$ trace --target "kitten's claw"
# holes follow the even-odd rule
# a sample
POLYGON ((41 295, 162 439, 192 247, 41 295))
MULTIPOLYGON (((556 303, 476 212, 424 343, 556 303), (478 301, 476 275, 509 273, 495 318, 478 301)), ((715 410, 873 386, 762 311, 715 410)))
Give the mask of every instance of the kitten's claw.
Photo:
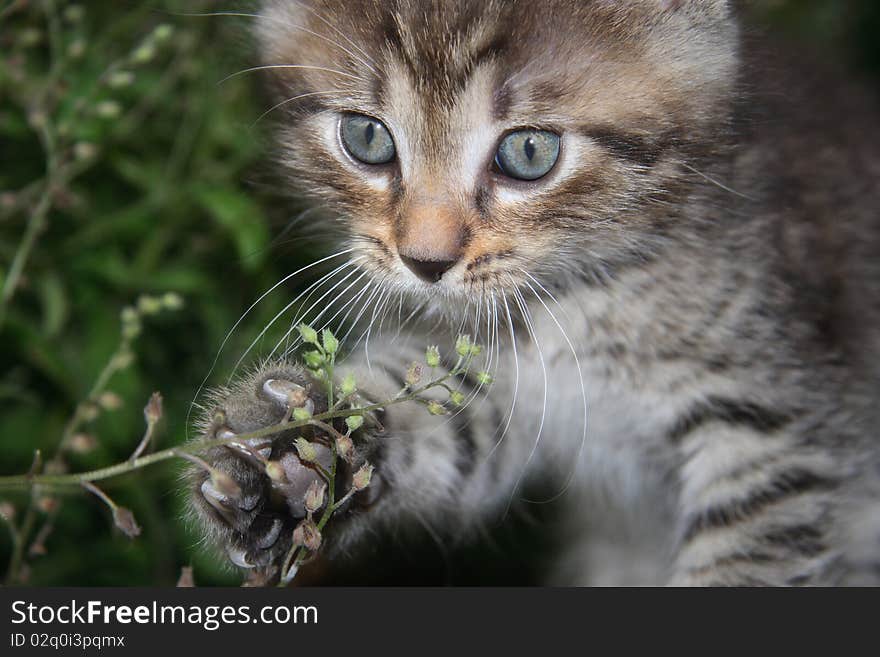
POLYGON ((307 388, 292 381, 280 379, 267 379, 263 385, 262 389, 265 394, 274 401, 287 409, 304 407, 310 412, 308 413, 313 413, 315 408, 313 400, 309 398, 307 388))
POLYGON ((235 547, 228 547, 227 553, 231 562, 237 566, 248 569, 255 567, 255 565, 247 561, 246 554, 242 549, 235 547))
MULTIPOLYGON (((236 486, 227 490, 216 484, 207 470, 194 468, 189 473, 193 486, 194 508, 233 564, 242 568, 276 570, 289 551, 294 529, 306 514, 304 499, 308 489, 316 481, 324 481, 323 473, 332 469, 333 458, 326 432, 312 427, 301 427, 254 439, 239 438, 244 435, 286 421, 293 408, 305 408, 313 413, 326 409, 326 401, 319 393, 322 387, 313 383, 300 368, 288 365, 277 365, 239 381, 216 402, 216 406, 203 426, 204 434, 223 442, 203 455, 211 468, 228 476, 236 486), (316 458, 310 463, 300 459, 295 440, 305 436, 315 450, 316 458)), ((340 489, 349 485, 348 465, 339 460, 337 464, 337 479, 340 489)), ((364 492, 362 501, 369 502, 364 492)))

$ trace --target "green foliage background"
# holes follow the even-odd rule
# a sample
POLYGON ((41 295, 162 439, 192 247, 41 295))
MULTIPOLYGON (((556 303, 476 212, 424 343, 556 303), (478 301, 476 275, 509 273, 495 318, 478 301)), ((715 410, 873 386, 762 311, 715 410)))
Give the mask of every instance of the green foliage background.
MULTIPOLYGON (((253 75, 226 76, 254 64, 247 36, 248 17, 192 15, 213 11, 241 11, 242 4, 192 0, 133 2, 0 0, 0 283, 7 287, 11 268, 41 199, 52 200, 16 285, 0 312, 0 475, 27 472, 36 449, 51 457, 74 409, 84 400, 120 339, 120 311, 145 294, 178 293, 186 303, 182 310, 146 317, 133 364, 112 377, 108 387, 123 403, 118 409, 101 411, 80 430, 98 440, 94 451, 70 456, 70 468, 82 469, 127 459, 143 432, 143 406, 154 389, 165 395, 165 418, 157 443, 164 447, 183 440, 190 403, 225 336, 247 307, 283 276, 324 253, 317 246, 287 238, 282 229, 298 208, 280 202, 278 184, 264 174, 266 122, 257 120, 270 105, 253 75), (72 176, 47 188, 47 133, 52 162, 72 176)), ((183 565, 193 564, 199 584, 235 583, 239 580, 198 549, 198 536, 183 522, 176 467, 159 466, 112 481, 105 488, 119 503, 132 508, 144 531, 134 542, 113 528, 107 509, 86 493, 67 498, 45 543, 46 554, 28 556, 19 581, 30 584, 174 584, 183 565)), ((880 69, 880 4, 873 0, 787 0, 757 3, 755 9, 781 30, 845 58, 853 70, 875 77, 880 69)), ((215 371, 224 373, 290 294, 290 286, 260 303, 226 347, 215 371)), ((27 496, 0 491, 0 503, 16 528, 25 514, 27 496)), ((0 525, 0 564, 6 564, 13 550, 12 534, 0 525)), ((42 528, 47 514, 37 511, 35 530, 42 528)), ((478 582, 480 576, 468 570, 465 579, 478 582)))

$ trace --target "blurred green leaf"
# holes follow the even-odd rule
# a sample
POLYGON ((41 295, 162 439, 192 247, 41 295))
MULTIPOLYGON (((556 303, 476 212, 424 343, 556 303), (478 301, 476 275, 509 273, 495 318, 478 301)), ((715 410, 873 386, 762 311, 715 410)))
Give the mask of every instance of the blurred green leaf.
POLYGON ((242 268, 252 271, 262 265, 269 240, 265 217, 260 206, 250 197, 241 192, 225 188, 196 185, 192 189, 195 197, 208 213, 228 233, 235 243, 242 268))

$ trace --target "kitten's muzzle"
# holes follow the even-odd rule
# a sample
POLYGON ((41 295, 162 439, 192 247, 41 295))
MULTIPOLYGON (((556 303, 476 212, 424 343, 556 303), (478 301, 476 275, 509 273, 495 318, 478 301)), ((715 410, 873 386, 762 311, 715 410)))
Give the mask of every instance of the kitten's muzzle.
POLYGON ((457 260, 422 260, 406 256, 401 252, 400 257, 402 262, 418 277, 422 280, 428 283, 436 283, 442 278, 443 274, 456 264, 457 260))

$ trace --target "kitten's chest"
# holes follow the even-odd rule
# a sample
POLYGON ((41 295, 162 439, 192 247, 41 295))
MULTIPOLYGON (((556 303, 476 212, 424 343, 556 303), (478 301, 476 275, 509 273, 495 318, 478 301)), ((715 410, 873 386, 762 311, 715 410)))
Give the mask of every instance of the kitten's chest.
POLYGON ((681 381, 688 378, 690 366, 687 362, 663 363, 646 355, 652 349, 615 348, 616 341, 591 329, 583 322, 548 319, 534 321, 534 339, 520 344, 516 353, 518 364, 508 352, 509 363, 502 363, 503 378, 509 381, 511 371, 518 371, 516 425, 523 440, 532 440, 541 456, 558 467, 576 469, 577 479, 589 486, 608 490, 625 501, 656 495, 658 486, 668 485, 668 473, 676 467, 678 453, 665 437, 686 403, 689 390, 681 387, 681 381))

